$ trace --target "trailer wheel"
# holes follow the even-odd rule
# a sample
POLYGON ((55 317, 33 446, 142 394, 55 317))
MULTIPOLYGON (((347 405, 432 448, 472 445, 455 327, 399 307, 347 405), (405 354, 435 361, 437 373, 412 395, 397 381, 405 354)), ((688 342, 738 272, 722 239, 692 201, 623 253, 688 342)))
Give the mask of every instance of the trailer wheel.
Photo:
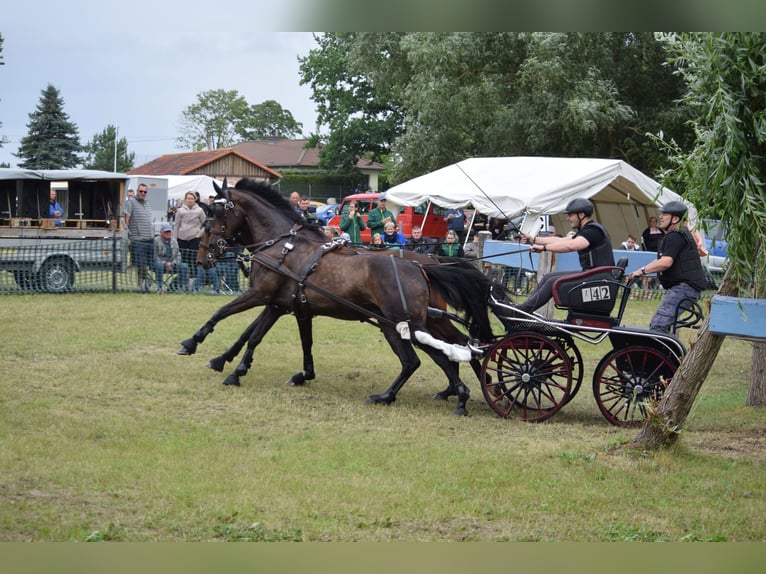
POLYGON ((39 274, 41 286, 43 291, 56 293, 67 292, 71 290, 74 284, 74 268, 71 262, 65 259, 51 259, 44 263, 39 274))
POLYGON ((528 422, 538 422, 546 420, 558 411, 567 402, 572 382, 572 365, 567 354, 558 343, 547 337, 531 332, 521 332, 504 338, 487 354, 484 360, 481 385, 484 396, 490 407, 501 417, 521 419, 528 422))
POLYGON ((594 373, 593 380, 593 392, 599 408, 605 418, 614 425, 628 428, 639 425, 646 419, 652 401, 659 401, 679 365, 676 360, 651 347, 636 346, 617 349, 612 351, 602 358, 594 373))

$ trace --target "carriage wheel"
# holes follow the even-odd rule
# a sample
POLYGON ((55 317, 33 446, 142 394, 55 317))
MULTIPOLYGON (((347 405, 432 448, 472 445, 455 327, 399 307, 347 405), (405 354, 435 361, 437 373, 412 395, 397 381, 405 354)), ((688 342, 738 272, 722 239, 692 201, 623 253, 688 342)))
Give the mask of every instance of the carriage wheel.
POLYGON ((628 428, 639 425, 646 419, 650 402, 659 401, 678 366, 677 361, 654 348, 638 346, 613 350, 602 358, 594 373, 593 380, 593 392, 599 408, 605 418, 612 424, 628 428))
POLYGON ((485 358, 482 371, 482 391, 487 402, 496 413, 505 418, 516 418, 531 422, 540 422, 552 416, 566 403, 572 383, 572 368, 567 354, 558 343, 544 336, 528 332, 521 332, 505 338, 492 348, 485 358))
POLYGON ((583 362, 581 354, 579 350, 575 345, 571 337, 562 335, 551 335, 550 338, 560 345, 567 355, 572 369, 572 379, 573 383, 565 403, 569 403, 579 391, 583 378, 583 362))

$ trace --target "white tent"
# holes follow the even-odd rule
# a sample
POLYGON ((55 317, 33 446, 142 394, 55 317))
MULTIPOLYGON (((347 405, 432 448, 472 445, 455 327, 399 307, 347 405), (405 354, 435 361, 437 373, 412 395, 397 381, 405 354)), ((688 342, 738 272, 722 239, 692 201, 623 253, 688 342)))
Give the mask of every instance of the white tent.
MULTIPOLYGON (((679 196, 621 160, 581 158, 527 157, 497 157, 493 158, 470 158, 405 182, 386 191, 386 197, 392 202, 404 205, 418 205, 428 200, 442 207, 472 207, 486 216, 510 219, 520 215, 527 215, 521 230, 535 234, 539 216, 560 214, 570 200, 579 197, 589 198, 595 205, 594 218, 607 227, 615 244, 619 244, 630 233, 638 237, 647 226, 649 215, 657 215, 657 207, 671 200, 681 200, 679 196)), ((552 221, 559 232, 568 232, 568 226, 562 218, 553 217, 552 221)), ((696 218, 696 211, 690 205, 690 214, 696 218)))
POLYGON ((218 182, 213 178, 206 175, 171 175, 169 176, 164 176, 168 182, 168 200, 182 200, 188 191, 199 192, 202 201, 205 201, 209 195, 215 195, 215 190, 212 183, 215 182, 220 186, 222 182, 218 182))

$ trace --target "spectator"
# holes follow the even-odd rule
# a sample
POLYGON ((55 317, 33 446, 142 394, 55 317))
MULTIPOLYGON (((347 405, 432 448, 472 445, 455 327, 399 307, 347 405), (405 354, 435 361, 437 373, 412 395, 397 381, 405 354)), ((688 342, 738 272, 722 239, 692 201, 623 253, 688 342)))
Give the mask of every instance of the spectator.
POLYGON ((154 239, 154 259, 153 266, 159 291, 164 293, 166 289, 164 282, 164 273, 178 273, 180 286, 182 290, 187 291, 188 287, 188 273, 189 269, 186 263, 182 262, 179 246, 177 240, 172 237, 173 225, 167 222, 162 224, 160 235, 154 239))
MULTIPOLYGON (((642 233, 642 243, 644 251, 650 251, 654 253, 658 251, 660 242, 665 233, 662 229, 658 227, 658 222, 657 217, 651 216, 649 219, 649 225, 642 233)), ((645 299, 649 297, 649 289, 654 279, 648 276, 644 276, 642 279, 642 292, 645 299)))
MULTIPOLYGON (((197 253, 199 249, 200 240, 204 232, 204 228, 206 220, 206 215, 202 208, 197 204, 195 192, 187 192, 184 197, 184 204, 177 210, 174 226, 175 234, 181 253, 182 260, 190 270, 197 269, 196 263, 197 253)), ((184 288, 188 287, 184 284, 184 288)))
POLYGON ((59 228, 62 224, 61 218, 63 214, 63 210, 57 200, 57 192, 54 188, 50 188, 49 197, 49 218, 54 219, 54 225, 59 228))
POLYGON ((650 322, 649 329, 665 332, 669 332, 676 320, 676 314, 681 302, 685 300, 697 301, 706 284, 705 276, 695 239, 683 221, 687 212, 687 206, 681 201, 672 201, 665 204, 660 210, 660 227, 664 232, 658 248, 657 259, 628 275, 628 280, 651 273, 658 273, 658 278, 665 291, 661 302, 650 322))
POLYGON ((310 199, 306 196, 301 196, 299 203, 299 209, 298 213, 303 219, 306 224, 315 225, 319 225, 320 223, 316 215, 316 213, 311 211, 310 206, 310 199))
POLYGON ((219 280, 220 287, 227 287, 232 293, 240 293, 240 269, 238 261, 238 257, 242 255, 243 251, 243 246, 235 244, 229 247, 224 255, 219 258, 216 267, 216 275, 215 279, 219 280))
POLYGON ((358 211, 358 205, 356 201, 350 201, 348 207, 348 211, 343 214, 340 223, 340 229, 349 235, 351 243, 355 245, 362 245, 361 231, 367 229, 362 217, 358 211))
POLYGON ((137 186, 136 197, 127 202, 124 217, 126 227, 128 231, 128 239, 131 257, 131 264, 136 267, 138 291, 148 292, 146 281, 148 268, 153 259, 153 244, 154 234, 152 210, 146 199, 148 191, 147 185, 142 183, 137 186))
MULTIPOLYGON (((569 223, 576 233, 571 237, 548 236, 544 237, 530 237, 523 233, 521 237, 524 242, 531 243, 531 250, 535 252, 546 251, 558 253, 578 251, 582 271, 596 267, 614 265, 614 257, 609 234, 603 226, 591 220, 593 205, 588 199, 576 198, 567 204, 565 211, 569 223)), ((571 271, 547 272, 523 304, 518 305, 519 309, 528 313, 534 311, 548 302, 553 295, 553 283, 560 278, 574 273, 571 271)))
POLYGON ((657 253, 660 241, 664 235, 665 231, 658 227, 658 222, 657 217, 651 216, 649 219, 649 225, 642 233, 642 240, 643 250, 657 253))
POLYGON ((375 233, 372 237, 370 248, 373 249, 385 249, 388 247, 384 243, 381 234, 375 233))
POLYGON ((459 238, 457 232, 453 230, 448 230, 445 236, 445 242, 441 244, 438 253, 438 255, 450 257, 464 257, 464 252, 463 247, 459 241, 459 238))
POLYGON ((300 207, 300 196, 298 192, 294 191, 290 193, 290 202, 292 206, 296 213, 301 214, 300 207))
POLYGON ((414 252, 428 255, 433 254, 436 248, 434 241, 430 238, 422 235, 422 227, 415 225, 412 229, 412 236, 406 245, 406 249, 414 252))
POLYGON ((211 294, 221 295, 220 281, 217 266, 212 266, 206 270, 203 266, 199 266, 194 284, 194 293, 198 293, 204 284, 209 283, 214 291, 211 294))
POLYGON ((382 236, 385 231, 385 225, 388 221, 396 225, 396 218, 392 212, 388 210, 386 206, 387 202, 385 195, 381 195, 378 199, 376 207, 370 211, 368 215, 367 226, 370 229, 371 235, 378 233, 382 236))
POLYGON ((636 243, 636 239, 633 235, 629 234, 626 240, 621 243, 621 249, 625 250, 634 251, 639 251, 640 249, 639 245, 636 243))
POLYGON ((406 238, 401 232, 397 231, 394 223, 390 221, 384 225, 384 232, 381 236, 384 245, 390 249, 402 249, 406 243, 406 238))
POLYGON ((450 208, 445 211, 444 219, 447 223, 448 231, 453 231, 457 234, 458 243, 462 244, 464 238, 466 217, 462 209, 456 209, 450 208))
POLYGON ((478 232, 474 232, 471 241, 466 243, 464 247, 464 257, 472 260, 479 270, 481 268, 478 259, 480 254, 479 251, 479 239, 478 232))

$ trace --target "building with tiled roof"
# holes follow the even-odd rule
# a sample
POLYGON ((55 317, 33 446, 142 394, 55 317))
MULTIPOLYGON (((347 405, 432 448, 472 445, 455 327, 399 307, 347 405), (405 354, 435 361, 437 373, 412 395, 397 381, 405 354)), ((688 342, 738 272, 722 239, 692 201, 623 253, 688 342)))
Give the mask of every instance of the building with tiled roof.
MULTIPOLYGON (((319 147, 306 147, 308 139, 269 138, 265 139, 243 142, 233 145, 232 149, 273 169, 282 171, 293 170, 306 173, 319 171, 319 147)), ((378 175, 387 168, 384 165, 364 159, 360 159, 357 164, 358 170, 368 178, 368 189, 373 190, 378 190, 378 175)))
POLYGON ((278 180, 283 176, 280 172, 232 148, 222 148, 222 149, 170 154, 163 155, 145 164, 138 166, 126 173, 130 175, 206 175, 219 179, 226 177, 230 183, 235 182, 240 178, 247 177, 270 182, 278 180))

